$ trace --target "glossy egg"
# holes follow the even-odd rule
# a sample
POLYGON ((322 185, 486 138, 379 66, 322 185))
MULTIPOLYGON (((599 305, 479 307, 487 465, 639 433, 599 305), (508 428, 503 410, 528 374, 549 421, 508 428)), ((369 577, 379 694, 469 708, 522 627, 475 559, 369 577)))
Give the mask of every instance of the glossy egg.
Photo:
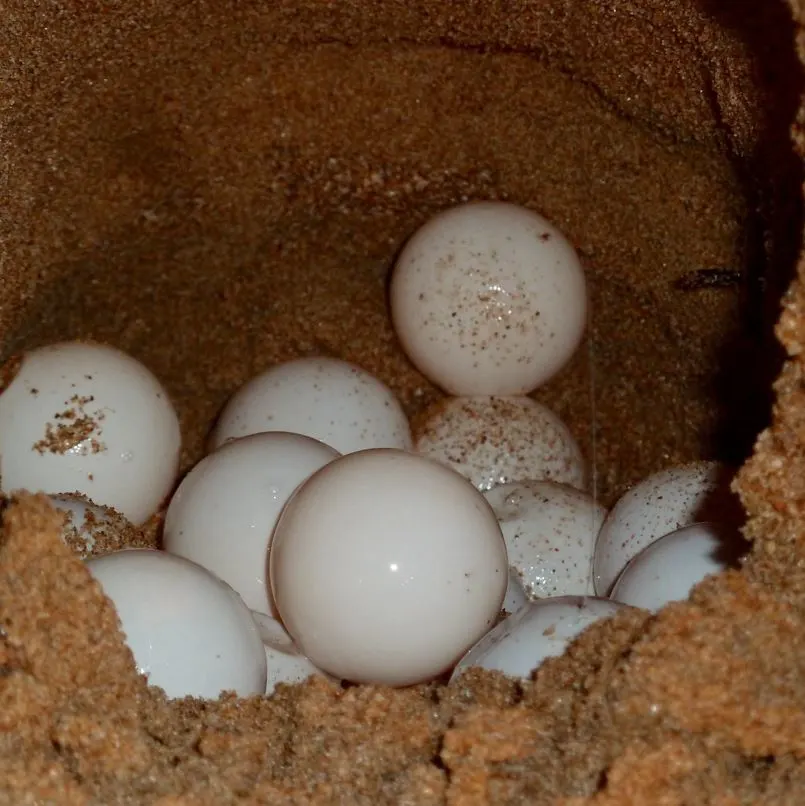
POLYGON ((505 544, 493 512, 484 499, 462 476, 440 464, 404 451, 378 449, 349 454, 330 463, 301 486, 286 505, 275 530, 270 557, 271 585, 282 621, 302 653, 326 673, 349 681, 404 686, 432 679, 446 670, 495 622, 504 599, 508 576, 505 544))
POLYGON ((565 236, 546 218, 521 206, 497 201, 467 203, 446 210, 426 222, 406 243, 393 269, 390 287, 391 317, 400 343, 413 364, 436 385, 452 395, 518 395, 530 392, 558 373, 570 360, 583 337, 587 314, 587 296, 584 272, 577 253, 565 236))
POLYGON ((66 342, 32 350, 7 364, 0 373, 0 454, 2 491, 26 490, 54 494, 80 492, 99 505, 111 506, 137 526, 143 523, 159 509, 171 491, 178 469, 181 441, 178 417, 164 388, 144 365, 117 349, 97 344, 66 342))
POLYGON ((737 568, 749 549, 749 545, 734 527, 708 523, 698 523, 684 527, 658 539, 638 553, 629 563, 619 577, 611 593, 611 599, 655 612, 669 602, 687 599, 694 586, 710 575, 732 568, 737 568))
POLYGON ((232 586, 241 596, 249 608, 267 614, 276 613, 268 583, 268 553, 272 534, 281 511, 295 489, 316 471, 340 455, 334 449, 310 437, 284 432, 268 432, 248 436, 227 443, 200 461, 183 480, 169 504, 164 524, 163 543, 165 550, 198 563, 232 586))
POLYGON ((267 431, 281 431, 299 433, 321 441, 343 454, 365 449, 386 447, 408 450, 411 446, 411 432, 405 413, 392 391, 379 380, 358 366, 342 360, 323 357, 313 357, 294 360, 274 366, 249 381, 234 394, 221 413, 210 440, 210 448, 215 449, 230 439, 267 431))
POLYGON ((128 549, 88 560, 87 567, 116 608, 125 638, 139 671, 147 676, 150 684, 161 687, 169 697, 217 698, 222 691, 233 691, 241 696, 265 693, 266 683, 266 654, 257 628, 246 605, 231 588, 197 564, 162 551, 143 549, 128 549))

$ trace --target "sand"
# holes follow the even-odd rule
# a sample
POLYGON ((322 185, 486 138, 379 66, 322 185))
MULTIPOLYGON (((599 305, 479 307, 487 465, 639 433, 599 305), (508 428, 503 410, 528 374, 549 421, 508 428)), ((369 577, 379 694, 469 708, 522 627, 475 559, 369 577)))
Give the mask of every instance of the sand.
POLYGON ((0 341, 3 355, 62 338, 92 338, 119 346, 142 360, 165 382, 181 413, 185 470, 202 456, 204 438, 225 397, 259 369, 297 355, 326 354, 354 360, 392 386, 412 418, 442 397, 407 362, 394 341, 384 300, 387 272, 403 240, 431 213, 467 198, 503 198, 533 206, 567 232, 585 261, 593 303, 588 339, 571 366, 535 396, 567 421, 593 469, 595 494, 605 503, 653 470, 698 457, 743 462, 768 424, 738 482, 755 548, 746 568, 703 583, 690 600, 652 616, 629 612, 593 629, 525 684, 477 673, 452 686, 335 688, 321 679, 282 689, 271 699, 171 702, 137 676, 111 606, 59 535, 59 523, 41 500, 24 496, 6 508, 0 552, 0 803, 173 804, 217 803, 580 804, 795 803, 803 786, 804 605, 805 409, 801 386, 805 315, 799 284, 788 293, 777 335, 789 358, 777 383, 773 420, 770 391, 784 355, 770 335, 799 250, 801 169, 787 138, 801 84, 786 7, 777 2, 516 3, 407 3, 81 4, 53 12, 8 2, 0 81, 2 175, 9 199, 0 211, 0 341))

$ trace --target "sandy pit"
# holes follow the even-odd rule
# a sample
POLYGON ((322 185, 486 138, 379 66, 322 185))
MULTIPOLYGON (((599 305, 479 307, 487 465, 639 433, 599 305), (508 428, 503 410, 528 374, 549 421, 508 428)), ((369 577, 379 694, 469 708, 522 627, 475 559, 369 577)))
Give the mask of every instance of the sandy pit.
MULTIPOLYGON (((70 3, 56 8, 9 0, 0 41, 0 359, 59 339, 93 339, 118 346, 144 362, 166 385, 181 414, 185 471, 199 459, 214 415, 236 387, 263 367, 301 355, 332 355, 355 361, 391 386, 413 419, 442 395, 411 367, 395 342, 385 303, 387 272, 403 241, 432 213, 465 199, 508 199, 541 211, 570 237, 585 262, 593 305, 588 337, 571 366, 535 395, 568 423, 594 470, 595 494, 607 505, 647 473, 695 458, 716 458, 743 465, 736 487, 747 510, 753 552, 744 569, 708 580, 686 601, 653 616, 630 611, 595 627, 525 684, 478 672, 452 687, 433 684, 404 690, 333 686, 323 680, 281 689, 273 698, 169 701, 137 675, 110 604, 59 535, 59 520, 40 498, 23 496, 5 508, 0 558, 0 803, 131 804, 668 804, 798 803, 805 783, 805 395, 802 390, 805 293, 796 277, 802 228, 799 21, 805 9, 774 0, 463 3, 418 2, 70 3)), ((159 523, 130 538, 139 546, 153 542, 159 523)))

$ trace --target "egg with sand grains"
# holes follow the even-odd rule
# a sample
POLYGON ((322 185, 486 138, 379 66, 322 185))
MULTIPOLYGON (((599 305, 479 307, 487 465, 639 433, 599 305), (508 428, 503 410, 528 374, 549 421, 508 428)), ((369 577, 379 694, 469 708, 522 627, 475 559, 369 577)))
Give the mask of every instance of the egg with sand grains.
POLYGON ((31 350, 8 362, 0 372, 0 455, 2 492, 20 489, 56 494, 77 491, 97 504, 112 507, 136 525, 141 525, 159 509, 169 495, 178 471, 181 443, 178 418, 166 391, 153 374, 137 360, 114 348, 98 344, 66 342, 31 350))
POLYGON ((109 543, 113 544, 115 549, 122 548, 121 541, 125 539, 126 526, 130 527, 121 516, 108 508, 98 506, 74 494, 69 495, 49 496, 50 502, 64 517, 62 532, 62 540, 83 559, 91 555, 97 546, 100 551, 109 550, 109 543))
POLYGON ((481 491, 487 491, 498 485, 514 482, 545 479, 585 488, 587 475, 586 466, 579 445, 561 419, 546 407, 527 397, 454 397, 440 401, 420 415, 415 422, 415 450, 422 455, 446 464, 466 477, 481 491))
POLYGON ((407 452, 390 449, 374 449, 343 456, 316 473, 296 491, 285 507, 275 530, 270 557, 271 585, 282 621, 301 651, 317 666, 335 677, 355 682, 404 686, 426 681, 446 671, 495 622, 505 596, 508 574, 505 544, 493 512, 485 500, 464 478, 445 466, 407 452))
POLYGON ((391 318, 400 342, 409 359, 428 379, 451 395, 523 395, 544 384, 569 362, 583 337, 587 314, 586 280, 579 257, 567 238, 543 216, 520 206, 503 201, 470 202, 449 209, 428 220, 406 243, 392 271, 390 290, 391 318))
POLYGON ((163 532, 163 548, 198 563, 235 588, 250 609, 267 614, 276 614, 268 583, 268 553, 272 534, 281 510, 295 489, 313 473, 340 455, 337 451, 321 442, 302 435, 282 432, 269 432, 252 435, 227 443, 200 461, 181 482, 168 507, 163 532))
POLYGON ((387 448, 411 449, 411 437, 409 424, 401 405, 389 388, 365 370, 349 362, 327 357, 312 357, 298 359, 273 366, 250 380, 235 393, 221 412, 210 439, 210 449, 215 449, 228 440, 260 432, 281 431, 298 433, 320 440, 343 454, 370 448, 387 448))
POLYGON ((149 549, 126 549, 86 561, 86 566, 116 608, 124 635, 139 671, 148 676, 149 684, 161 687, 171 698, 186 697, 216 698, 226 689, 243 696, 265 693, 266 684, 266 654, 256 625, 243 601, 230 587, 197 564, 166 552, 149 549))

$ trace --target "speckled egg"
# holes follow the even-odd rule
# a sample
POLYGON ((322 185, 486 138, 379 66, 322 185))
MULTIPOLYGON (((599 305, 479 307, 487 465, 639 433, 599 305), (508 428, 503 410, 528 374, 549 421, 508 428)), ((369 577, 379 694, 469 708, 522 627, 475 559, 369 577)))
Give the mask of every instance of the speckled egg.
POLYGON ((592 563, 596 537, 606 516, 606 510, 589 495, 570 486, 553 482, 525 482, 501 485, 486 493, 486 497, 495 512, 506 542, 510 567, 517 573, 527 595, 531 599, 572 595, 592 595, 594 591, 592 579, 592 563))
POLYGON ((652 475, 628 491, 611 510, 599 533, 595 549, 593 577, 596 592, 602 596, 609 594, 616 579, 633 557, 657 539, 684 526, 697 522, 712 521, 734 526, 736 530, 745 518, 737 496, 729 489, 735 470, 715 462, 695 462, 662 471, 652 475))
POLYGON ((587 296, 584 272, 576 251, 564 235, 543 216, 515 204, 491 201, 466 203, 444 211, 427 222, 408 241, 394 266, 390 289, 391 317, 402 347, 414 365, 436 385, 453 395, 514 395, 528 393, 549 380, 569 362, 583 337, 587 313, 587 296))
POLYGON ((565 424, 549 409, 527 397, 487 397, 452 397, 438 403, 426 412, 415 429, 414 447, 418 453, 446 464, 466 477, 481 491, 487 491, 498 485, 525 480, 552 480, 583 489, 586 483, 586 468, 580 448, 565 424))
POLYGON ((358 366, 342 360, 325 357, 311 357, 291 361, 274 366, 249 381, 234 394, 221 413, 210 440, 210 450, 214 450, 228 440, 262 432, 281 431, 301 434, 321 441, 343 454, 374 448, 393 448, 407 450, 411 449, 411 434, 407 418, 394 393, 379 380, 358 366))

